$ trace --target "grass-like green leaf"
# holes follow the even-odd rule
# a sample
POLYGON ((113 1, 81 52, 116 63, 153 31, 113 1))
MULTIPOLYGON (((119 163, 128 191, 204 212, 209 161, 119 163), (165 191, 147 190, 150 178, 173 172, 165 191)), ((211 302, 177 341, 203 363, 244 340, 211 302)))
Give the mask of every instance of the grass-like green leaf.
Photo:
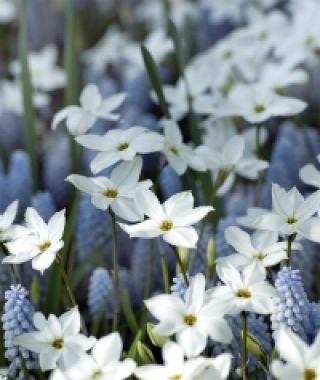
POLYGON ((21 68, 21 79, 23 100, 24 114, 25 136, 26 148, 31 160, 34 188, 37 189, 38 179, 37 135, 36 134, 36 118, 33 106, 32 95, 33 93, 31 80, 29 67, 28 54, 27 26, 26 11, 26 4, 25 0, 20 0, 19 9, 19 35, 18 39, 19 57, 21 68))
POLYGON ((127 322, 129 327, 131 330, 134 335, 138 332, 139 328, 132 306, 129 294, 126 288, 123 292, 122 297, 122 309, 127 322))
POLYGON ((141 51, 144 62, 149 78, 150 82, 155 93, 158 99, 159 104, 161 109, 163 113, 166 118, 170 118, 170 112, 166 101, 161 82, 157 67, 155 62, 151 54, 146 47, 142 45, 141 47, 141 51))

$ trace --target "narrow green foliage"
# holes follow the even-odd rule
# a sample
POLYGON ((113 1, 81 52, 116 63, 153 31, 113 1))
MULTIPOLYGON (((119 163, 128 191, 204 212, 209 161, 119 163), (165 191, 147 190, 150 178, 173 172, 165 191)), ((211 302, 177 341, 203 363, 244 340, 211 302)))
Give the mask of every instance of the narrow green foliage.
POLYGON ((210 238, 208 242, 207 249, 207 268, 208 276, 209 280, 212 280, 215 274, 216 266, 216 247, 215 240, 212 238, 210 238))
POLYGON ((125 289, 122 295, 122 307, 127 323, 133 334, 136 334, 139 329, 138 323, 135 316, 132 306, 131 302, 130 297, 127 290, 125 289))
MULTIPOLYGON (((45 307, 45 313, 47 314, 51 313, 58 314, 61 297, 63 283, 60 275, 60 271, 59 264, 52 266, 49 271, 47 290, 47 294, 49 295, 46 300, 45 307)), ((67 218, 66 226, 64 232, 64 246, 60 252, 59 255, 61 261, 61 265, 65 265, 67 253, 69 252, 71 246, 73 234, 76 218, 78 206, 77 198, 74 198, 72 206, 70 212, 67 218)))
POLYGON ((136 335, 134 340, 131 345, 128 352, 127 357, 132 359, 135 360, 137 353, 137 347, 138 343, 140 340, 142 336, 142 332, 139 330, 136 335))
POLYGON ((144 344, 140 341, 138 341, 137 346, 137 360, 140 365, 144 365, 152 363, 155 363, 155 359, 151 350, 144 344))
POLYGON ((252 353, 263 366, 264 367, 268 367, 268 359, 267 354, 264 349, 262 345, 256 337, 252 334, 248 332, 247 333, 246 338, 248 351, 252 353))
POLYGON ((40 286, 39 279, 36 277, 34 277, 33 276, 32 281, 30 288, 30 296, 32 303, 35 307, 38 307, 40 299, 40 286))
POLYGON ((166 118, 170 119, 170 113, 164 94, 160 78, 156 64, 151 54, 146 47, 142 45, 141 47, 141 51, 144 62, 149 78, 152 87, 158 99, 159 104, 163 114, 166 118))
POLYGON ((182 42, 178 31, 175 25, 172 20, 168 20, 168 34, 171 39, 172 39, 174 46, 174 53, 178 70, 180 76, 184 77, 184 70, 185 64, 184 51, 182 46, 182 42))
POLYGON ((147 333, 152 344, 157 347, 163 347, 163 345, 167 342, 169 338, 158 335, 154 333, 154 327, 155 325, 149 322, 147 324, 147 333))
POLYGON ((72 0, 66 0, 65 2, 66 10, 65 8, 66 20, 66 28, 64 50, 64 62, 65 68, 67 75, 67 84, 65 92, 65 106, 72 105, 77 103, 79 92, 78 62, 76 42, 75 23, 75 13, 72 0))
MULTIPOLYGON (((64 64, 67 75, 67 83, 65 91, 65 106, 75 105, 78 101, 79 91, 79 66, 77 53, 75 19, 75 12, 72 0, 66 0, 65 4, 66 26, 64 49, 64 64)), ((79 172, 79 148, 71 135, 70 137, 70 145, 72 168, 72 172, 76 173, 79 172)))
POLYGON ((31 160, 34 188, 37 189, 38 185, 38 170, 39 166, 37 154, 37 147, 36 122, 36 118, 32 100, 32 93, 33 95, 32 85, 29 67, 28 54, 27 28, 26 11, 26 4, 25 0, 20 0, 19 13, 19 36, 18 41, 19 57, 21 65, 21 79, 23 100, 26 147, 31 160))
POLYGON ((160 252, 160 257, 162 274, 164 290, 165 293, 170 293, 170 287, 169 276, 167 258, 165 252, 160 252))

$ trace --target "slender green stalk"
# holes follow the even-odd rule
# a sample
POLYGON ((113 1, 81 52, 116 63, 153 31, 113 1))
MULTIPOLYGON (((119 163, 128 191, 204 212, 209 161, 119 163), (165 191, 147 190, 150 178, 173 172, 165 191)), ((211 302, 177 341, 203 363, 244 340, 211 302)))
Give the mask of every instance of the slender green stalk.
POLYGON ((248 356, 247 343, 247 312, 244 311, 241 313, 242 317, 242 345, 241 362, 242 378, 243 380, 247 380, 247 360, 248 356))
POLYGON ((189 280, 184 266, 178 251, 175 246, 173 249, 176 259, 178 265, 181 273, 184 279, 186 286, 189 286, 189 280))
POLYGON ((62 279, 69 299, 72 307, 78 306, 77 305, 77 303, 69 282, 69 279, 63 264, 60 260, 59 264, 59 267, 62 279))
POLYGON ((292 235, 288 235, 287 240, 287 257, 288 255, 287 261, 287 263, 289 266, 292 252, 292 245, 296 237, 296 234, 290 234, 292 235))
POLYGON ((19 13, 19 57, 21 65, 21 77, 23 101, 26 146, 31 162, 34 188, 37 189, 38 181, 38 164, 37 150, 36 121, 35 112, 33 107, 32 96, 33 93, 29 67, 28 52, 27 30, 26 9, 26 0, 20 0, 19 13))
POLYGON ((116 331, 119 323, 120 311, 121 300, 120 295, 119 270, 118 257, 119 256, 118 249, 117 230, 116 217, 113 211, 109 207, 109 211, 112 221, 112 241, 113 245, 112 250, 113 272, 113 277, 115 297, 114 312, 112 327, 112 331, 116 331))
POLYGON ((65 2, 66 10, 65 8, 66 20, 66 29, 64 47, 64 62, 65 68, 67 75, 67 84, 65 92, 65 105, 71 105, 76 103, 77 101, 79 89, 78 88, 78 72, 77 51, 76 44, 75 21, 75 11, 72 0, 66 0, 65 2))
MULTIPOLYGON (((258 124, 255 126, 256 136, 256 154, 258 158, 261 158, 261 126, 262 125, 258 124)), ((263 179, 263 175, 260 171, 258 174, 257 184, 258 190, 257 199, 256 204, 257 202, 257 206, 260 206, 262 202, 262 191, 263 179)))
MULTIPOLYGON (((76 41, 75 22, 75 11, 72 0, 66 0, 65 5, 66 25, 66 29, 64 47, 64 64, 67 75, 67 83, 65 91, 65 97, 64 101, 66 106, 74 105, 78 102, 79 90, 79 78, 78 71, 79 67, 78 62, 76 41)), ((73 137, 70 134, 70 145, 72 168, 72 172, 75 173, 79 172, 79 149, 73 137)))
POLYGON ((160 258, 162 274, 164 288, 164 292, 168 294, 170 291, 169 274, 167 260, 166 254, 162 246, 162 243, 160 238, 158 239, 159 245, 160 258))

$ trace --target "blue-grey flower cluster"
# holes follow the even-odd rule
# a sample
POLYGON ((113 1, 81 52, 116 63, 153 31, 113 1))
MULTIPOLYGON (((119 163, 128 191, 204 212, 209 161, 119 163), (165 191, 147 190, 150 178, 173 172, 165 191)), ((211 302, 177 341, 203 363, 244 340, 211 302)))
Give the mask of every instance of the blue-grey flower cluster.
POLYGON ((33 319, 34 309, 28 298, 28 291, 20 285, 12 285, 10 289, 6 292, 5 297, 6 301, 4 307, 4 313, 2 316, 2 321, 4 334, 5 356, 9 363, 9 376, 18 380, 23 380, 27 378, 27 374, 25 370, 31 371, 38 368, 38 360, 36 354, 32 353, 25 349, 15 344, 15 337, 35 330, 33 324, 33 319))

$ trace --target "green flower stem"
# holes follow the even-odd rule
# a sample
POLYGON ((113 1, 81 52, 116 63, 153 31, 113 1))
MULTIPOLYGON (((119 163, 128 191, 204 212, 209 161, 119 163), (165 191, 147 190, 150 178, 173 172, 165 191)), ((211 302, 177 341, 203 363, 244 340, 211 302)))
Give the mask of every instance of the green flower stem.
POLYGON ((166 254, 165 250, 163 248, 162 242, 160 238, 158 239, 159 243, 159 246, 160 258, 162 274, 164 288, 164 292, 168 294, 170 293, 170 289, 169 276, 168 266, 166 254))
POLYGON ((247 343, 247 317, 248 315, 246 311, 241 312, 242 320, 242 345, 241 362, 242 378, 243 380, 247 380, 247 360, 248 356, 247 343))
POLYGON ((119 270, 118 258, 119 258, 118 248, 117 231, 116 217, 113 211, 109 207, 109 211, 112 221, 112 241, 113 245, 112 250, 113 272, 113 277, 115 297, 114 312, 113 320, 112 325, 112 331, 116 331, 119 323, 120 311, 121 300, 120 295, 119 270))
POLYGON ((292 252, 292 245, 296 237, 296 234, 290 234, 292 235, 288 235, 287 240, 287 254, 288 258, 287 258, 286 262, 289 266, 290 262, 290 260, 292 252))
POLYGON ((28 55, 29 55, 28 47, 27 34, 26 5, 26 0, 21 0, 18 8, 19 10, 19 57, 21 65, 21 77, 24 114, 24 119, 26 143, 27 151, 30 157, 33 177, 33 181, 34 189, 37 189, 38 183, 38 173, 39 165, 37 151, 36 121, 35 112, 33 106, 32 97, 33 89, 30 75, 28 55))
POLYGON ((189 287, 189 279, 188 279, 186 271, 180 256, 178 251, 176 247, 172 247, 176 258, 177 263, 179 267, 181 273, 183 277, 184 281, 187 287, 188 285, 189 287))
POLYGON ((74 295, 70 285, 68 276, 64 267, 61 261, 58 263, 62 279, 69 299, 72 307, 78 306, 74 295))
MULTIPOLYGON (((256 135, 256 152, 257 158, 261 158, 261 146, 260 142, 261 138, 261 129, 262 125, 261 124, 257 124, 255 125, 256 135)), ((262 191, 263 179, 263 175, 260 171, 258 174, 257 184, 258 190, 257 201, 256 199, 257 206, 260 206, 262 202, 262 191)))

